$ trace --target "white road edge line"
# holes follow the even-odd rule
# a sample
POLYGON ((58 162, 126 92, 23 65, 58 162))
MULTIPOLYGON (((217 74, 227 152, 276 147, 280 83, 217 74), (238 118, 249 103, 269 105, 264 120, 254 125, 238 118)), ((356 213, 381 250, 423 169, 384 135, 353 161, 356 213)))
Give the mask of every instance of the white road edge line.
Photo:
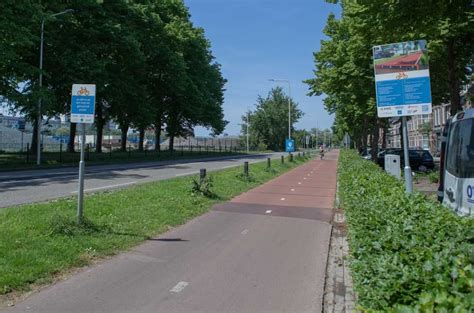
POLYGON ((189 285, 189 283, 184 281, 181 281, 175 285, 170 291, 170 292, 177 293, 181 292, 185 287, 189 285))
POLYGON ((241 164, 237 164, 235 165, 231 165, 223 167, 220 169, 225 169, 239 166, 241 164))
MULTIPOLYGON (((97 190, 106 189, 110 188, 121 187, 136 184, 137 182, 135 181, 133 182, 125 183, 113 185, 104 186, 95 188, 87 189, 83 190, 86 192, 97 190)), ((79 191, 74 191, 70 193, 73 194, 74 194, 78 192, 79 191)))
POLYGON ((190 172, 186 173, 176 174, 175 177, 186 176, 188 176, 198 174, 198 172, 190 172))

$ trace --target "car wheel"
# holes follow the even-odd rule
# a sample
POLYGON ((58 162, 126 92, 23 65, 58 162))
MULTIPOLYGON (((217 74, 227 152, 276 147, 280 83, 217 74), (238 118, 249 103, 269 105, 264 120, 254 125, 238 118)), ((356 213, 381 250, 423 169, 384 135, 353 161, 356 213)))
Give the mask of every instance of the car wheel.
POLYGON ((422 172, 424 173, 428 171, 428 169, 425 165, 421 165, 418 167, 418 171, 422 172))

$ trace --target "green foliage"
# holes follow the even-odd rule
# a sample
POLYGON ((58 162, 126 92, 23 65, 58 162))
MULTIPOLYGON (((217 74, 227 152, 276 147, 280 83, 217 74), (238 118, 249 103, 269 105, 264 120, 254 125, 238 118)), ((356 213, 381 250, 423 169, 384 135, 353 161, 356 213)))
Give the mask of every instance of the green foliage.
MULTIPOLYGON (((0 88, 0 98, 8 103, 14 111, 20 111, 32 119, 36 115, 39 96, 43 99, 42 111, 48 118, 70 112, 70 92, 72 83, 93 83, 97 85, 96 106, 96 128, 100 134, 107 120, 119 122, 123 134, 131 127, 143 130, 153 126, 159 133, 165 126, 169 136, 190 135, 196 125, 207 127, 213 134, 220 134, 227 123, 224 119, 222 107, 224 86, 226 81, 222 76, 220 66, 213 57, 210 42, 206 39, 204 30, 193 25, 187 8, 182 0, 118 1, 101 1, 93 0, 68 2, 60 1, 19 1, 7 0, 0 3, 0 88), (41 20, 45 25, 43 89, 38 88, 38 59, 41 20), (73 8, 73 13, 53 17, 52 14, 73 8)), ((69 135, 74 138, 75 126, 69 135)), ((97 146, 101 150, 101 141, 97 140, 97 146)))
POLYGON ((192 183, 192 193, 195 194, 201 195, 207 197, 212 198, 216 196, 212 191, 213 185, 213 180, 212 176, 206 176, 203 180, 199 179, 193 178, 192 183))
POLYGON ((358 303, 362 310, 369 312, 468 312, 474 307, 474 219, 457 217, 451 210, 427 199, 419 193, 407 196, 401 182, 380 170, 377 165, 361 159, 354 151, 343 151, 341 155, 339 167, 339 188, 341 204, 345 211, 348 225, 348 236, 351 257, 350 264, 356 290, 358 294, 358 303))
POLYGON ((294 131, 293 125, 303 116, 303 112, 298 107, 297 103, 286 95, 281 87, 276 87, 270 91, 266 98, 259 96, 257 100, 255 111, 251 111, 242 117, 242 124, 241 135, 246 137, 247 129, 247 123, 249 123, 250 145, 254 147, 264 147, 269 150, 284 150, 285 146, 285 140, 288 136, 288 107, 290 102, 291 110, 291 115, 290 113, 292 134, 294 131))
POLYGON ((439 181, 439 171, 434 171, 428 174, 428 178, 431 184, 432 183, 438 183, 439 181))
MULTIPOLYGON (((344 133, 348 133, 358 147, 367 147, 367 134, 372 134, 373 140, 369 146, 376 147, 379 128, 387 128, 387 121, 376 118, 374 76, 373 72, 372 47, 378 45, 426 38, 428 45, 432 96, 434 105, 451 101, 451 113, 461 110, 460 87, 469 77, 466 73, 466 67, 472 63, 474 44, 474 7, 471 0, 447 0, 377 1, 332 0, 327 2, 340 3, 342 10, 341 19, 332 14, 328 17, 324 33, 328 39, 322 41, 320 50, 314 54, 315 68, 315 77, 305 81, 310 86, 310 95, 325 95, 324 104, 327 112, 335 114, 334 131, 341 138, 344 133)), ((425 65, 428 61, 427 55, 421 60, 425 65)))

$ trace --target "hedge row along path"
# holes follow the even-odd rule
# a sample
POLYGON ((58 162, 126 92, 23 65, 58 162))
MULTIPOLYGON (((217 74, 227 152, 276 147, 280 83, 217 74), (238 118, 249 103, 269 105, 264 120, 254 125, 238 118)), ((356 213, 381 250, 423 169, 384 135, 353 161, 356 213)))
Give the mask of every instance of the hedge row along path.
POLYGON ((357 298, 357 309, 364 312, 389 312, 393 313, 446 312, 471 313, 474 307, 474 219, 458 217, 452 210, 437 203, 416 192, 410 195, 406 195, 403 182, 382 171, 378 165, 362 159, 355 151, 343 151, 341 155, 339 169, 339 197, 347 220, 350 251, 350 266, 357 298))
POLYGON ((239 312, 320 312, 331 227, 332 211, 336 188, 337 150, 327 154, 327 160, 313 160, 227 202, 216 205, 212 211, 112 259, 86 269, 68 279, 32 296, 7 312, 24 312, 30 310, 36 312, 239 312))

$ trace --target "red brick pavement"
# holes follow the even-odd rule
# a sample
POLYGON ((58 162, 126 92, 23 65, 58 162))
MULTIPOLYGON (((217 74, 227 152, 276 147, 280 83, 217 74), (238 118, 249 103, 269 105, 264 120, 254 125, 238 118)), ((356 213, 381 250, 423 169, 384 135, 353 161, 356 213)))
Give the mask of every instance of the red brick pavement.
POLYGON ((216 205, 214 209, 220 211, 225 211, 246 213, 263 214, 292 217, 316 219, 322 220, 328 222, 331 220, 336 191, 338 150, 334 150, 326 154, 325 160, 319 160, 319 157, 264 184, 234 198, 227 203, 216 205))

